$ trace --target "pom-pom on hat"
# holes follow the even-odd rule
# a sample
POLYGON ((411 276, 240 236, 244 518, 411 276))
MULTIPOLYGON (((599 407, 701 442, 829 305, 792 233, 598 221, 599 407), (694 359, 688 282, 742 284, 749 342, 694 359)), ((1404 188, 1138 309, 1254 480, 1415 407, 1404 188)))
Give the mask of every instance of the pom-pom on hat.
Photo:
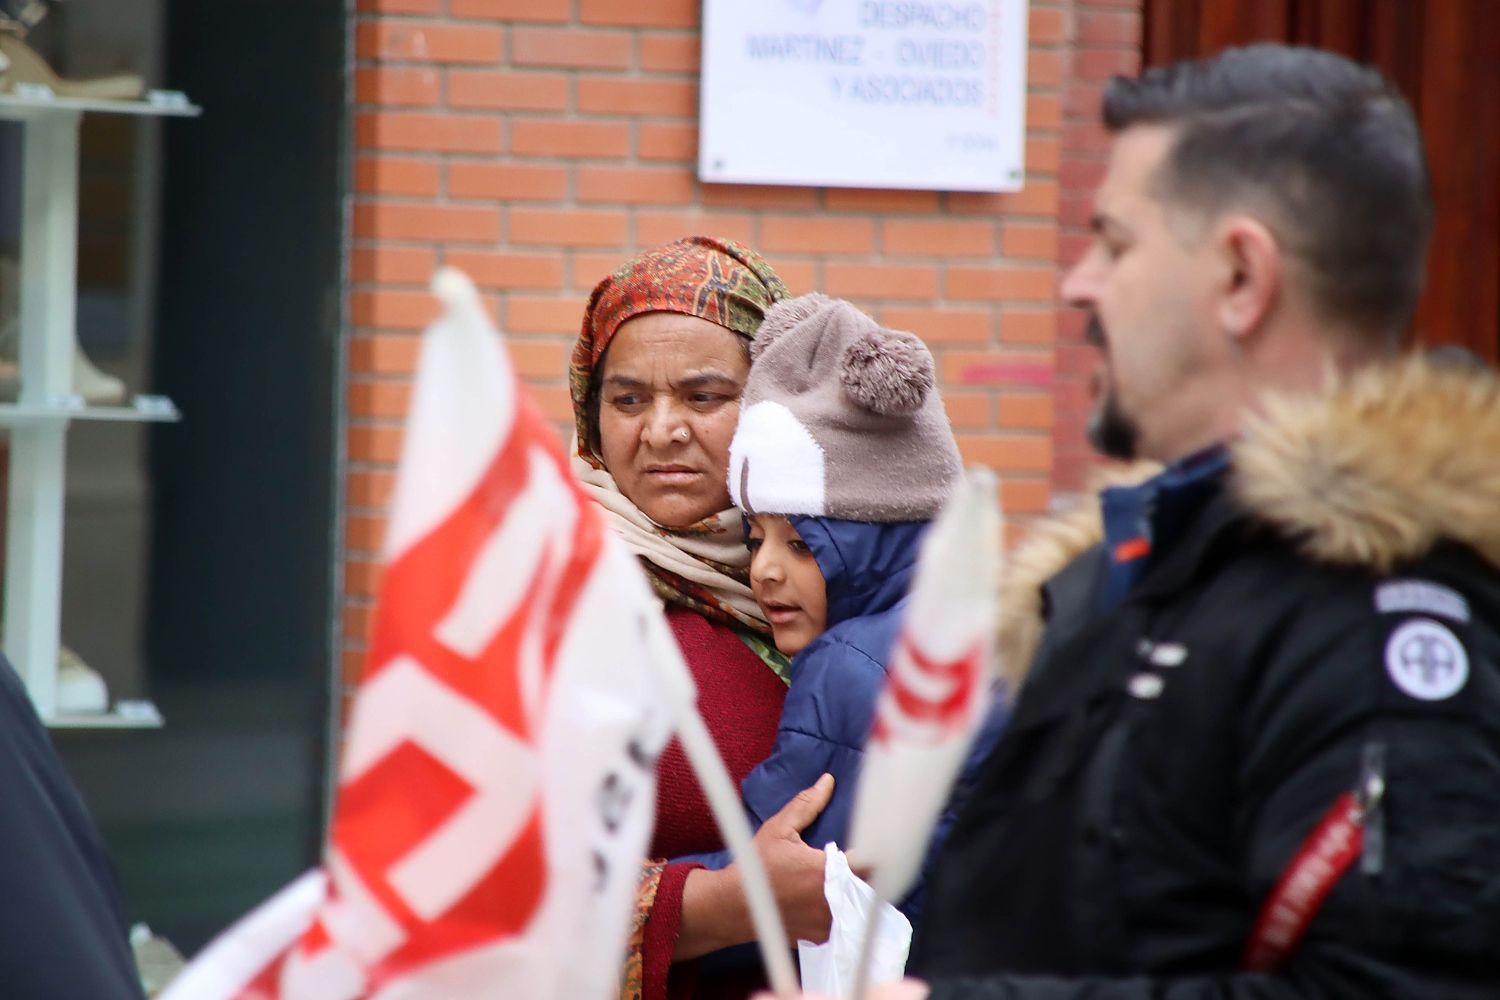
POLYGON ((961 477, 961 460, 935 382, 933 357, 914 334, 884 328, 851 304, 816 293, 786 300, 770 308, 751 348, 752 363, 730 452, 729 489, 734 503, 747 513, 812 515, 867 522, 925 521, 935 516, 961 477))

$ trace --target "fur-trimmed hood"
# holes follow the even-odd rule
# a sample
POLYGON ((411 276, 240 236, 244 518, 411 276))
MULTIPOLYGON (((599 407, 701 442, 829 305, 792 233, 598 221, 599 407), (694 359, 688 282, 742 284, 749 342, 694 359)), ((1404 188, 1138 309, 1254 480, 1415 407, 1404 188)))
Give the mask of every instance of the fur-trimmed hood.
MULTIPOLYGON (((1325 395, 1272 397, 1248 423, 1233 450, 1232 490, 1251 516, 1296 543, 1308 558, 1325 564, 1366 567, 1380 573, 1427 553, 1441 539, 1459 542, 1500 570, 1500 377, 1492 370, 1434 362, 1415 354, 1396 363, 1365 368, 1325 395)), ((1041 635, 1041 585, 1102 537, 1096 489, 1077 511, 1042 522, 1009 558, 1000 596, 1001 662, 1013 688, 1023 678, 1041 635)), ((1105 484, 1142 481, 1158 469, 1142 465, 1111 472, 1105 484)))
POLYGON ((1500 376, 1491 370, 1434 363, 1418 355, 1393 365, 1365 369, 1324 398, 1276 398, 1250 424, 1234 453, 1234 490, 1249 512, 1294 540, 1314 562, 1368 567, 1380 573, 1427 553, 1441 538, 1459 542, 1500 569, 1500 376))

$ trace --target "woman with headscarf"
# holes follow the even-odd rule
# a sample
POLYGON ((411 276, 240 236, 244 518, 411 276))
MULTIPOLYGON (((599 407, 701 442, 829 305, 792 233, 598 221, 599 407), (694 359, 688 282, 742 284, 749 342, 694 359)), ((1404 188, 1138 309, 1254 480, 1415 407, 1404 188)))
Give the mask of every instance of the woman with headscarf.
MULTIPOLYGON (((731 504, 727 487, 728 452, 749 367, 749 345, 767 308, 789 294, 783 282, 759 255, 732 242, 693 236, 640 254, 600 282, 590 298, 569 370, 577 433, 574 471, 617 535, 640 560, 698 687, 698 706, 736 784, 772 750, 788 679, 788 663, 770 642, 770 630, 747 585, 749 561, 741 515, 731 504)), ((723 848, 715 822, 682 749, 674 740, 659 761, 657 822, 649 859, 644 866, 623 989, 627 998, 745 997, 760 979, 759 964, 719 962, 703 969, 693 958, 754 939, 734 866, 715 872, 678 859, 723 848)), ((756 839, 791 935, 822 940, 829 920, 822 892, 823 853, 802 843, 796 832, 815 817, 829 790, 820 786, 765 824, 756 839)))

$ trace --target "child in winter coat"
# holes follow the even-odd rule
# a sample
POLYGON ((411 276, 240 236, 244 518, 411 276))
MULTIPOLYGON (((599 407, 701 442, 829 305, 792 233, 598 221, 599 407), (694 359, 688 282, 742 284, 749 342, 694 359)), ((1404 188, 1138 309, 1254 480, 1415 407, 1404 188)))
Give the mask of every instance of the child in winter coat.
MULTIPOLYGON (((778 649, 795 657, 774 749, 742 782, 742 796, 753 825, 759 826, 827 771, 836 778, 832 801, 802 835, 808 845, 847 844, 857 777, 891 651, 901 626, 920 538, 963 475, 959 453, 934 382, 933 359, 920 338, 884 328, 847 302, 812 293, 771 307, 751 348, 752 364, 730 453, 730 498, 747 514, 753 592, 771 624, 778 649)), ((975 743, 959 783, 960 794, 998 735, 1002 713, 993 711, 975 743)), ((900 906, 916 922, 921 884, 900 906)), ((935 845, 951 820, 956 798, 940 822, 935 845)), ((723 853, 701 859, 712 868, 727 861, 723 853)))

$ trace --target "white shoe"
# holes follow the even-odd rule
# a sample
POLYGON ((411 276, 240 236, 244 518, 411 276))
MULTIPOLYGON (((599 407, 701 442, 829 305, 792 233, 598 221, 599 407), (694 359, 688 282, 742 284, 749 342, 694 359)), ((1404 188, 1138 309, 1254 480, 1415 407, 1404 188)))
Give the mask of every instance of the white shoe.
MULTIPOLYGON (((126 396, 126 389, 122 380, 102 372, 93 365, 82 351, 75 346, 72 392, 91 405, 110 405, 122 403, 126 396)), ((0 402, 15 402, 19 397, 21 378, 16 361, 0 359, 0 402)))
POLYGON ((90 360, 75 341, 72 384, 74 393, 82 397, 89 405, 107 405, 120 403, 125 399, 126 391, 123 381, 114 376, 102 373, 90 360))
POLYGON ((107 712, 109 705, 107 686, 100 675, 86 664, 77 654, 63 645, 59 650, 57 678, 56 701, 57 711, 61 714, 101 714, 107 712))

